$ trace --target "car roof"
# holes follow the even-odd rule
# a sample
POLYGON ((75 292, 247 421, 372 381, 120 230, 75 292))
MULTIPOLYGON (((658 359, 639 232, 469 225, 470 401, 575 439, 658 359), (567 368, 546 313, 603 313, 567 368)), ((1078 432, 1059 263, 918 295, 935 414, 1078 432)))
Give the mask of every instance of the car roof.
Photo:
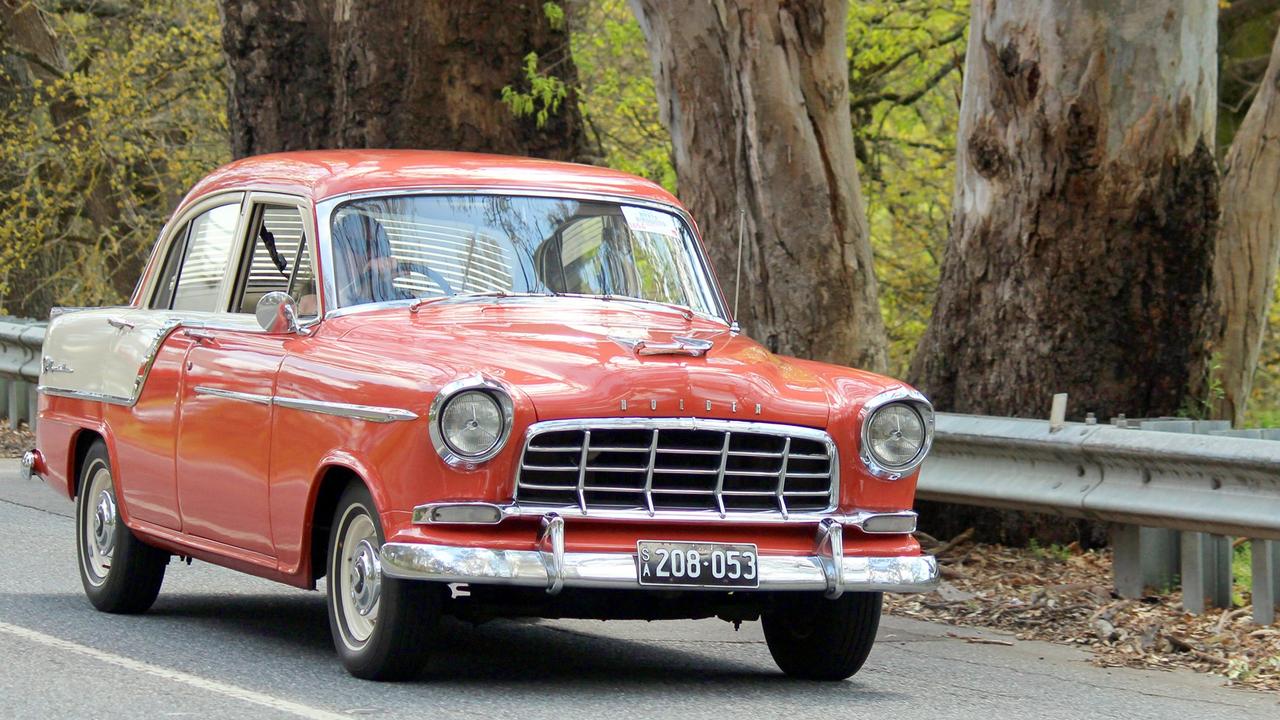
POLYGON ((316 202, 345 194, 371 191, 445 187, 470 188, 506 188, 545 191, 586 192, 626 196, 679 205, 673 196, 656 183, 618 171, 586 165, 522 157, 427 150, 320 150, 279 153, 248 157, 222 166, 197 183, 180 205, 185 206, 215 192, 231 190, 252 190, 280 192, 307 197, 316 202))

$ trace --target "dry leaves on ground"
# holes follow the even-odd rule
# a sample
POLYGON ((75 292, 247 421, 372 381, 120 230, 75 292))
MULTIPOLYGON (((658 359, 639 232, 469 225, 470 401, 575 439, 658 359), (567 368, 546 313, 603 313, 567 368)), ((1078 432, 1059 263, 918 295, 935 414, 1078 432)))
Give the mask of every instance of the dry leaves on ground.
POLYGON ((1251 606, 1215 610, 1198 617, 1182 612, 1180 592, 1174 591, 1133 600, 1120 599, 1112 592, 1110 551, 1082 551, 1078 546, 1050 549, 1017 549, 973 543, 969 531, 944 544, 926 536, 920 538, 925 549, 939 557, 943 581, 938 591, 925 595, 886 596, 886 610, 893 614, 960 625, 991 627, 1011 631, 1021 640, 1035 639, 1089 647, 1096 653, 1094 661, 1098 665, 1164 669, 1180 667, 1223 676, 1230 685, 1280 692, 1280 626, 1260 627, 1252 623, 1251 606))
POLYGON ((24 452, 35 446, 34 437, 30 432, 27 426, 23 425, 17 430, 10 429, 7 420, 0 422, 0 457, 5 458, 21 457, 24 452))

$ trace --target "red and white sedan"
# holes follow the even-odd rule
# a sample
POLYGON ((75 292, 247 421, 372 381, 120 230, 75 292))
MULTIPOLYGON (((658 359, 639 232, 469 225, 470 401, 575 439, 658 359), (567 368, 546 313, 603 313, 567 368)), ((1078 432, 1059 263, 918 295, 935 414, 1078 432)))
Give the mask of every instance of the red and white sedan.
POLYGON ((875 638, 883 591, 926 591, 937 582, 937 567, 913 539, 916 472, 929 449, 934 416, 926 399, 903 383, 867 372, 775 355, 738 331, 711 271, 692 220, 672 195, 644 180, 605 169, 517 158, 417 151, 326 151, 241 159, 213 173, 190 191, 164 229, 129 306, 55 312, 44 347, 37 445, 25 465, 76 502, 79 569, 89 601, 106 612, 143 612, 156 600, 170 557, 194 558, 309 589, 324 577, 334 646, 349 672, 381 680, 411 675, 434 646, 440 615, 762 620, 770 651, 786 674, 840 680, 859 670, 875 638))

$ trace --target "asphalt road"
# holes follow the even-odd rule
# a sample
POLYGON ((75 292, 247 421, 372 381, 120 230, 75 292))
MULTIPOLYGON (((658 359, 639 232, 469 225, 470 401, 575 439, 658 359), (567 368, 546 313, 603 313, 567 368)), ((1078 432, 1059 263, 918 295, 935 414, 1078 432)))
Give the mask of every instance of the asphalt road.
POLYGON ((322 594, 295 590, 204 564, 171 564, 160 598, 151 612, 136 618, 95 613, 83 596, 75 567, 71 505, 40 484, 19 481, 15 461, 0 461, 0 535, 9 551, 0 555, 0 718, 276 718, 423 718, 517 716, 522 718, 771 717, 1009 718, 1280 718, 1280 696, 1222 688, 1217 680, 1185 672, 1152 672, 1093 668, 1082 651, 1038 642, 1016 642, 1012 647, 974 643, 947 635, 1004 637, 941 625, 887 618, 867 666, 849 682, 824 684, 790 681, 775 669, 756 623, 737 630, 722 622, 496 622, 477 627, 450 623, 437 657, 416 683, 372 684, 347 677, 332 653, 322 594))

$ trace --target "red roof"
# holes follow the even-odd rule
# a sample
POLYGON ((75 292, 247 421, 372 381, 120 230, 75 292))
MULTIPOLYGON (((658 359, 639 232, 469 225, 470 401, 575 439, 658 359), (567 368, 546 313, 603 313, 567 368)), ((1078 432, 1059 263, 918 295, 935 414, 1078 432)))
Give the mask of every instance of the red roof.
POLYGON ((315 201, 354 192, 435 187, 503 187, 546 190, 583 191, 630 196, 677 204, 676 199, 655 183, 629 174, 593 166, 520 157, 438 151, 406 150, 323 150, 269 154, 237 160, 216 170, 198 183, 183 201, 185 205, 212 192, 234 189, 252 189, 308 196, 315 201))

